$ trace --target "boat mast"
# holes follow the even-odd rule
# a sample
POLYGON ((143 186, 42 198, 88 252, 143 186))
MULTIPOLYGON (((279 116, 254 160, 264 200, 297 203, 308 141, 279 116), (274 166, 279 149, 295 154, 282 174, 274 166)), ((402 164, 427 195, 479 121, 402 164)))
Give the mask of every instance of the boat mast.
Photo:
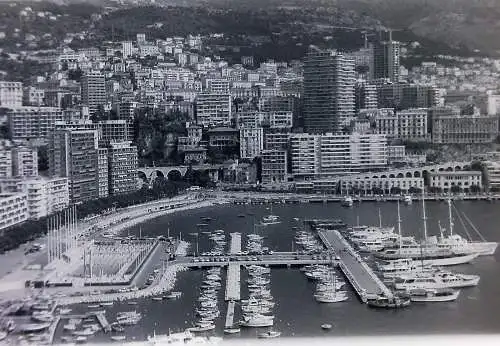
POLYGON ((426 191, 422 190, 422 199, 423 217, 424 237, 424 240, 427 240, 427 220, 426 216, 425 201, 425 192, 426 191))
MULTIPOLYGON (((398 223, 399 247, 401 251, 402 243, 401 224, 400 209, 400 203, 398 199, 397 203, 398 223)), ((379 210, 380 212, 380 209, 379 210)))
POLYGON ((451 200, 452 199, 448 199, 449 218, 449 228, 450 236, 454 235, 453 234, 453 226, 454 226, 452 217, 451 200))
MULTIPOLYGON (((380 207, 378 210, 379 222, 379 227, 382 228, 382 224, 381 213, 380 207)), ((398 201, 398 209, 399 207, 399 199, 398 201)), ((399 215, 398 218, 399 220, 399 215)))

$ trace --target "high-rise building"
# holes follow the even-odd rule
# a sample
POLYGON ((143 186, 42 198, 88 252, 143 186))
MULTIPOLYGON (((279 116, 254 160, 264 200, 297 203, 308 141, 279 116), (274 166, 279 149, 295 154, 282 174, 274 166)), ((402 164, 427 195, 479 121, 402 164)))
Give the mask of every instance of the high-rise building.
POLYGON ((112 142, 108 149, 108 157, 109 191, 110 195, 115 195, 132 192, 138 189, 137 178, 138 156, 137 146, 132 145, 129 140, 128 142, 112 142))
POLYGON ((0 107, 7 108, 16 108, 22 106, 23 98, 23 87, 21 82, 0 81, 0 107))
POLYGON ((97 163, 98 169, 98 194, 99 198, 109 197, 109 175, 108 152, 108 148, 104 148, 100 147, 102 148, 98 148, 98 165, 97 163))
POLYGON ((90 115, 95 114, 98 110, 100 106, 103 106, 106 102, 106 88, 105 79, 104 75, 98 72, 89 72, 82 77, 81 82, 81 98, 83 106, 88 106, 90 115))
POLYGON ((116 142, 131 141, 133 134, 133 127, 131 122, 126 120, 106 120, 102 121, 99 121, 98 125, 99 131, 99 138, 100 146, 105 146, 112 142, 116 142))
POLYGON ((9 178, 12 177, 12 158, 11 149, 9 148, 0 148, 0 177, 1 179, 5 178, 9 178))
POLYGON ((200 93, 196 99, 196 112, 197 124, 204 126, 226 126, 231 125, 232 115, 232 107, 231 96, 228 94, 200 93))
POLYGON ((130 41, 124 41, 121 43, 122 47, 122 54, 123 58, 127 58, 133 55, 133 43, 130 41))
POLYGON ((377 90, 376 85, 369 84, 365 83, 357 83, 355 90, 355 107, 357 112, 360 109, 375 109, 378 107, 377 96, 377 90))
POLYGON ((78 203, 99 198, 99 193, 98 183, 99 181, 98 156, 98 130, 88 129, 84 127, 79 129, 74 125, 66 127, 62 125, 55 130, 49 143, 49 165, 51 176, 67 177, 69 183, 70 199, 72 203, 78 203))
POLYGON ((1 193, 0 196, 0 231, 10 227, 14 226, 23 222, 27 220, 29 216, 28 211, 27 200, 27 196, 25 193, 5 194, 1 193))
POLYGON ((283 150, 263 150, 261 154, 262 160, 262 184, 270 184, 283 183, 287 181, 287 151, 283 150))
POLYGON ((379 108, 395 108, 399 110, 413 108, 429 108, 437 106, 439 102, 438 90, 434 85, 405 83, 391 83, 387 84, 383 84, 377 85, 377 99, 379 108))
POLYGON ((292 134, 290 142, 291 148, 292 173, 296 179, 318 178, 342 175, 367 171, 379 170, 387 167, 387 140, 384 135, 362 134, 355 133, 351 135, 344 135, 326 134, 322 135, 304 134, 292 134))
POLYGON ((343 126, 349 122, 355 115, 355 104, 354 89, 355 79, 354 60, 341 54, 330 51, 322 51, 312 46, 304 60, 303 103, 303 107, 304 127, 307 132, 316 133, 339 132, 343 126))
POLYGON ((21 107, 11 109, 7 112, 11 136, 12 140, 45 141, 50 132, 53 130, 56 122, 65 120, 64 119, 63 111, 59 108, 51 107, 21 107))
POLYGON ((38 154, 36 149, 27 147, 16 147, 12 149, 12 158, 13 176, 18 177, 34 177, 38 176, 38 154))
POLYGON ((396 41, 392 40, 392 34, 387 35, 389 36, 375 43, 374 48, 374 73, 373 75, 375 79, 388 79, 394 82, 399 82, 400 54, 400 43, 396 41))
POLYGON ((260 155, 263 148, 263 128, 260 127, 256 128, 240 128, 240 158, 252 159, 260 155))

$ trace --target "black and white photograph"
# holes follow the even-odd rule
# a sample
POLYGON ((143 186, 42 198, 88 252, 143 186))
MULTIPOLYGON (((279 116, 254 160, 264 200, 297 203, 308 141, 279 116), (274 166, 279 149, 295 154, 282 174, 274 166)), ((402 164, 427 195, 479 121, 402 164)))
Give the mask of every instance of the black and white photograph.
POLYGON ((500 345, 500 125, 500 0, 0 0, 0 346, 62 345, 187 346, 343 345, 358 346, 500 345))

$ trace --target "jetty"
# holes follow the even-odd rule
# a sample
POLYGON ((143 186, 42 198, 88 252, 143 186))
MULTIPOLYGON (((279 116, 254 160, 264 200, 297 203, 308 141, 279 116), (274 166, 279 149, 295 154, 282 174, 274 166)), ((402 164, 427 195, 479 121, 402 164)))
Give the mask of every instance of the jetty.
POLYGON ((392 292, 376 275, 373 271, 366 263, 362 257, 355 251, 338 230, 328 230, 318 229, 318 235, 326 247, 336 255, 336 259, 338 266, 354 289, 362 302, 367 303, 368 299, 373 299, 379 296, 384 296, 391 299, 395 296, 392 292))
MULTIPOLYGON (((228 264, 226 280, 225 299, 228 303, 225 323, 225 327, 228 328, 232 327, 233 325, 235 306, 235 301, 239 301, 241 298, 240 294, 241 266, 239 262, 228 264)), ((230 233, 231 238, 229 252, 230 255, 235 255, 241 253, 241 233, 230 233)))

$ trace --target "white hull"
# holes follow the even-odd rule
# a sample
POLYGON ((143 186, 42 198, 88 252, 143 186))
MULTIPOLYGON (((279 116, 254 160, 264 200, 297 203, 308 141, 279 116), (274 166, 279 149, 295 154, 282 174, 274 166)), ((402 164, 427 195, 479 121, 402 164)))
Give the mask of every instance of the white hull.
POLYGON ((464 244, 459 244, 451 245, 451 248, 454 252, 464 254, 477 254, 481 256, 493 255, 496 251, 498 243, 494 242, 471 242, 464 244))
POLYGON ((320 303, 334 303, 346 301, 349 298, 345 295, 339 295, 341 294, 332 297, 324 296, 315 296, 316 301, 320 303))
POLYGON ((398 290, 402 290, 425 289, 438 289, 457 288, 461 288, 468 287, 477 286, 479 282, 479 277, 471 280, 462 281, 448 282, 434 282, 411 284, 413 283, 396 283, 394 287, 398 290))
POLYGON ((453 293, 449 295, 442 296, 428 295, 427 296, 423 295, 411 295, 409 299, 413 302, 444 302, 455 301, 458 297, 458 296, 460 292, 458 290, 453 293))
POLYGON ((423 263, 424 266, 448 266, 464 264, 468 263, 475 259, 479 255, 477 254, 472 254, 468 255, 450 257, 432 259, 416 260, 417 261, 423 263))

